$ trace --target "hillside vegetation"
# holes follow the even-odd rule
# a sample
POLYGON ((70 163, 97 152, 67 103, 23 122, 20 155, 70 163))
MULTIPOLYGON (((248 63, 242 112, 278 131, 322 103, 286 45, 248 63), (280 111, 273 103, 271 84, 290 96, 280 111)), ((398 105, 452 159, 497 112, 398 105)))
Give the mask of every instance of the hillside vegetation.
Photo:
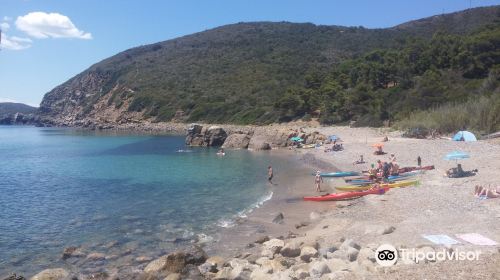
POLYGON ((37 108, 24 104, 20 103, 6 102, 0 102, 0 116, 4 115, 20 113, 25 114, 31 114, 36 112, 37 108))
POLYGON ((96 64, 45 95, 40 108, 41 115, 49 122, 70 125, 100 119, 111 122, 125 122, 138 117, 155 121, 173 120, 262 124, 318 116, 323 124, 341 123, 354 120, 360 125, 380 125, 383 120, 401 120, 414 115, 414 112, 453 102, 457 104, 479 96, 492 96, 498 93, 500 26, 499 20, 500 8, 496 6, 467 10, 462 12, 431 17, 385 29, 368 29, 361 27, 319 26, 308 24, 259 22, 234 24, 159 43, 130 49, 96 64), (102 115, 103 108, 115 110, 102 115))

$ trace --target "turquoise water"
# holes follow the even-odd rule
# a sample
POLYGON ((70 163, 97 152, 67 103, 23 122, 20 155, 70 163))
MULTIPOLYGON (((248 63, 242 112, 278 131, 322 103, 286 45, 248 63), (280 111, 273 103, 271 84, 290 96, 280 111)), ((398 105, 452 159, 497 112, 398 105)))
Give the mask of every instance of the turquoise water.
POLYGON ((133 264, 133 258, 122 251, 130 250, 134 256, 143 255, 154 257, 199 240, 211 240, 221 226, 230 226, 233 219, 244 214, 272 195, 266 183, 266 167, 271 163, 277 170, 286 168, 285 163, 265 153, 253 153, 246 151, 229 151, 225 157, 217 156, 214 149, 184 147, 184 137, 170 136, 123 135, 99 134, 66 129, 0 126, 0 276, 12 272, 29 274, 48 267, 61 266, 73 270, 86 265, 90 267, 109 266, 111 261, 91 264, 76 260, 70 262, 61 260, 61 254, 64 248, 70 246, 80 246, 87 252, 101 252, 107 255, 115 255, 114 262, 119 263, 123 254, 122 264, 133 264), (114 246, 105 246, 113 241, 118 244, 114 246))

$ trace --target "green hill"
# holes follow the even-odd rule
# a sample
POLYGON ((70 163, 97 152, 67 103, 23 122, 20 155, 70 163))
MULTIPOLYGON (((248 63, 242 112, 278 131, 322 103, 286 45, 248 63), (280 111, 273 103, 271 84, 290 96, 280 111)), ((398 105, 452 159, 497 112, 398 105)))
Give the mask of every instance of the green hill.
POLYGON ((464 89, 477 89, 498 63, 498 30, 499 6, 462 11, 410 22, 386 29, 368 29, 361 27, 321 26, 307 23, 271 22, 239 23, 213 29, 171 40, 130 49, 97 63, 45 95, 40 107, 40 115, 45 122, 61 125, 85 125, 91 123, 121 123, 133 121, 165 121, 170 120, 245 123, 267 123, 307 117, 319 113, 322 122, 329 123, 368 119, 369 123, 378 124, 382 120, 402 117, 414 110, 456 100, 466 100, 464 89), (432 81, 446 81, 444 87, 451 86, 430 101, 420 102, 420 96, 427 96, 427 87, 433 87, 432 81))
POLYGON ((37 108, 24 104, 20 103, 6 102, 0 102, 0 116, 3 115, 14 114, 18 113, 27 114, 31 114, 36 112, 37 108))

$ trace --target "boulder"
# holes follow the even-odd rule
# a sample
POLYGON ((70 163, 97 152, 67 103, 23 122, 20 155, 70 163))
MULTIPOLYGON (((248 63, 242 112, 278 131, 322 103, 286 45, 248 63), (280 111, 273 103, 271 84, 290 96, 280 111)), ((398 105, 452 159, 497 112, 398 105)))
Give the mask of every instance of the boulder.
POLYGON ((205 263, 208 263, 215 266, 218 270, 222 268, 225 262, 225 261, 222 257, 218 256, 212 256, 207 259, 205 263))
POLYGON ((302 261, 308 262, 312 259, 310 258, 314 258, 318 256, 318 251, 314 248, 310 246, 305 246, 301 248, 300 257, 302 261))
POLYGON ((349 247, 346 252, 347 259, 352 262, 356 260, 358 256, 359 252, 359 250, 353 247, 349 247))
POLYGON ((198 267, 192 264, 187 264, 183 269, 181 274, 183 279, 198 280, 203 280, 205 279, 199 270, 198 267))
POLYGON ((15 274, 12 274, 3 279, 4 280, 26 280, 26 278, 20 275, 18 275, 14 273, 15 274))
POLYGON ((47 269, 40 272, 31 278, 29 279, 32 280, 57 280, 66 278, 69 274, 65 269, 61 268, 56 268, 54 269, 47 269))
POLYGON ((350 247, 352 247, 359 250, 361 249, 361 246, 351 239, 347 239, 341 244, 340 249, 346 251, 350 247))
POLYGON ((177 273, 181 272, 187 264, 196 265, 202 265, 207 259, 207 255, 200 247, 194 246, 185 252, 175 252, 165 256, 163 256, 149 263, 144 270, 144 271, 148 273, 152 273, 165 272, 165 271, 177 273))
POLYGON ((258 238, 254 243, 260 244, 264 244, 263 243, 270 240, 269 236, 262 236, 258 238))
POLYGON ((181 275, 178 273, 171 273, 173 274, 169 274, 166 278, 163 279, 166 280, 179 280, 181 279, 181 275))
POLYGON ((381 235, 389 234, 393 232, 396 228, 393 226, 388 226, 384 227, 380 229, 379 229, 378 233, 381 235))
POLYGON ((265 136, 259 135, 253 135, 255 136, 251 137, 248 147, 249 150, 270 150, 271 148, 269 142, 265 136))
POLYGON ((231 276, 232 269, 228 267, 225 267, 219 271, 213 279, 216 280, 228 280, 232 279, 231 276))
POLYGON ((234 133, 236 134, 230 134, 225 140, 222 146, 222 148, 235 149, 247 149, 249 145, 251 137, 247 134, 238 134, 234 133))
POLYGON ((81 250, 80 248, 72 246, 73 247, 68 247, 64 249, 62 256, 62 259, 65 260, 72 257, 84 257, 85 255, 81 250))
POLYGON ((375 251, 369 248, 363 248, 359 251, 357 259, 359 263, 363 262, 363 261, 367 260, 371 262, 375 262, 376 261, 375 256, 375 251))
POLYGON ((346 271, 350 270, 350 265, 347 261, 335 258, 331 259, 330 259, 326 262, 330 270, 330 271, 334 272, 339 271, 346 271))
POLYGON ((298 242, 289 242, 281 249, 280 254, 285 257, 292 258, 296 257, 300 255, 301 251, 300 244, 299 246, 298 242))
POLYGON ((214 147, 222 146, 227 137, 227 133, 226 132, 222 127, 216 126, 212 126, 207 129, 207 131, 205 135, 205 142, 207 146, 214 147))
POLYGON ((311 267, 309 271, 310 277, 314 278, 318 278, 322 276, 324 274, 329 273, 331 272, 327 264, 323 261, 317 261, 311 265, 311 267))
POLYGON ((272 239, 263 243, 265 251, 266 250, 268 250, 275 254, 279 253, 280 251, 284 246, 284 241, 279 239, 272 239))

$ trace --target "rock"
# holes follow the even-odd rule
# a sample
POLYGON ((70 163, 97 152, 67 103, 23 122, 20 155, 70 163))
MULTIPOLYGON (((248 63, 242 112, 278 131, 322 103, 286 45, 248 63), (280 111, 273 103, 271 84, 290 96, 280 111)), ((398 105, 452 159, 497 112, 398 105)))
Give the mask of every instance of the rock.
POLYGON ((227 133, 226 132, 222 127, 216 126, 212 126, 207 129, 207 132, 205 136, 205 143, 209 146, 211 147, 216 146, 214 147, 222 146, 224 142, 227 137, 227 133))
POLYGON ((189 264, 198 265, 202 264, 207 260, 208 256, 204 250, 201 247, 197 246, 191 246, 185 253, 185 260, 186 264, 189 264))
POLYGON ((181 278, 193 280, 203 280, 205 279, 198 269, 198 267, 192 264, 187 264, 183 269, 181 274, 182 276, 181 278))
POLYGON ((214 265, 217 269, 221 269, 223 266, 225 262, 225 261, 222 257, 218 256, 212 256, 207 259, 205 263, 208 263, 214 265))
POLYGON ((249 265, 249 262, 246 260, 235 258, 234 258, 227 262, 231 268, 235 269, 237 267, 245 267, 249 265))
POLYGON ((147 256, 138 256, 140 257, 136 257, 135 260, 135 261, 140 263, 149 262, 153 259, 152 258, 147 256))
POLYGON ((217 265, 211 263, 205 262, 205 263, 197 267, 202 274, 206 274, 210 272, 212 273, 216 273, 218 272, 217 265))
POLYGON ((245 258, 248 262, 252 264, 256 264, 257 259, 258 259, 261 257, 255 254, 252 254, 250 255, 249 256, 245 258))
POLYGON ((81 253, 81 249, 77 247, 69 247, 65 248, 62 255, 62 259, 65 260, 72 257, 84 257, 85 255, 82 251, 81 253))
POLYGON ((166 280, 179 280, 181 279, 181 275, 178 273, 171 273, 173 274, 169 274, 166 278, 163 279, 166 280))
POLYGON ((255 263, 258 265, 262 266, 263 265, 269 262, 270 260, 269 258, 265 257, 261 257, 257 259, 255 263))
POLYGON ((351 239, 347 239, 341 244, 340 249, 346 251, 350 247, 352 247, 359 250, 361 249, 361 246, 359 245, 351 239))
POLYGON ((104 260, 106 256, 102 253, 99 253, 95 252, 90 254, 89 254, 86 259, 90 261, 95 261, 104 260))
POLYGON ((256 268, 250 275, 250 279, 267 280, 268 280, 272 279, 272 275, 267 271, 263 269, 259 268, 256 268))
POLYGON ((321 216, 318 212, 314 211, 310 213, 310 219, 314 221, 314 220, 318 220, 321 216))
POLYGON ((395 228, 394 226, 388 226, 383 228, 382 228, 377 232, 381 235, 389 234, 393 232, 394 232, 395 228))
POLYGON ((18 275, 14 273, 15 274, 12 274, 2 280, 26 280, 26 278, 20 275, 18 275))
POLYGON ((293 258, 298 256, 301 254, 301 250, 299 244, 296 242, 289 242, 281 249, 280 254, 285 257, 293 258))
POLYGON ((298 279, 305 279, 310 276, 310 273, 307 271, 302 269, 298 269, 295 273, 295 277, 298 279))
POLYGON ((346 252, 347 259, 352 262, 356 260, 359 253, 359 250, 353 247, 349 247, 346 252))
POLYGON ((272 221, 273 223, 278 224, 282 224, 284 219, 284 217, 283 213, 280 212, 272 221))
POLYGON ((284 246, 284 241, 279 239, 272 239, 263 243, 265 249, 270 251, 274 254, 276 254, 280 252, 280 251, 284 246))
POLYGON ((53 269, 47 269, 40 272, 31 278, 29 279, 32 280, 56 280, 63 279, 69 275, 69 274, 65 269, 61 268, 57 268, 53 269))
POLYGON ((311 258, 319 256, 318 255, 318 251, 314 248, 310 246, 305 246, 301 248, 300 257, 302 261, 308 262, 312 259, 311 258))
POLYGON ((263 244, 265 242, 270 240, 269 236, 262 236, 258 238, 254 243, 263 244))
POLYGON ((334 272, 339 271, 346 271, 350 270, 350 265, 347 261, 339 259, 333 258, 334 259, 330 259, 326 262, 330 270, 330 271, 334 272))
POLYGON ((259 135, 253 135, 255 136, 251 137, 248 147, 249 150, 269 150, 272 148, 271 147, 268 141, 265 136, 259 135))
POLYGON ((328 253, 332 253, 338 250, 337 246, 333 245, 332 246, 320 248, 318 251, 319 255, 327 259, 328 253))
POLYGON ((323 261, 319 261, 314 263, 313 263, 310 268, 309 273, 312 278, 318 278, 322 276, 323 274, 331 272, 327 264, 323 261))
POLYGON ((228 267, 224 267, 217 273, 214 279, 215 280, 229 280, 231 279, 231 275, 232 269, 228 267))
POLYGON ((235 149, 247 149, 249 145, 251 137, 247 134, 243 134, 235 133, 234 134, 230 134, 225 140, 223 146, 222 144, 222 148, 235 149))
POLYGON ((357 259, 360 264, 362 261, 369 260, 370 262, 374 262, 376 261, 375 256, 375 251, 371 250, 373 249, 365 248, 363 248, 359 251, 357 259))
POLYGON ((163 256, 151 262, 145 267, 144 271, 148 273, 156 273, 163 272, 167 271, 177 273, 181 272, 187 264, 198 265, 202 263, 206 260, 206 255, 197 255, 196 250, 191 253, 179 252, 175 252, 165 256, 163 256), (195 255, 191 254, 194 253, 195 255))

